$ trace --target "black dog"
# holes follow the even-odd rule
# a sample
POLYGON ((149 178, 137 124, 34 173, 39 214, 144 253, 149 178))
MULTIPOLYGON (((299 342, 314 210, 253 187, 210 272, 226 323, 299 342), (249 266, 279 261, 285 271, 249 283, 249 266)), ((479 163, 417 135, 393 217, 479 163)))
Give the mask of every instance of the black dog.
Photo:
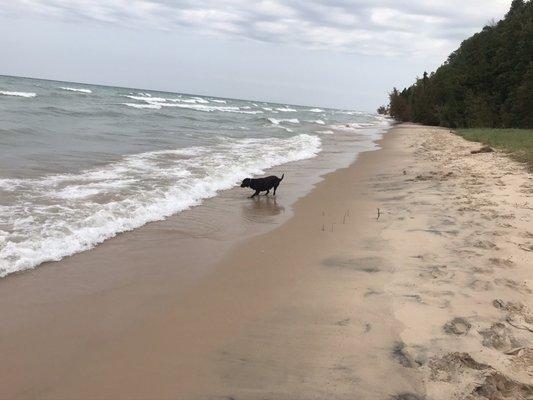
POLYGON ((247 178, 243 180, 240 186, 243 188, 248 187, 256 191, 250 198, 257 196, 262 191, 266 191, 268 195, 270 191, 273 187, 274 191, 274 195, 276 194, 276 190, 280 183, 284 177, 284 173, 281 178, 274 176, 270 176, 263 178, 259 178, 255 179, 247 178))

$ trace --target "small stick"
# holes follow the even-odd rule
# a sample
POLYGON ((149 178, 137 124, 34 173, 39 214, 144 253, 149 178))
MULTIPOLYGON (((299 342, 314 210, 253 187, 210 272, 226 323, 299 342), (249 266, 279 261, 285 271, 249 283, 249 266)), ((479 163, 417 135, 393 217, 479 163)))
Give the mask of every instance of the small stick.
POLYGON ((377 216, 376 220, 379 220, 380 214, 381 216, 380 208, 377 208, 377 216))
POLYGON ((325 231, 325 226, 323 223, 322 230, 323 231, 325 231))

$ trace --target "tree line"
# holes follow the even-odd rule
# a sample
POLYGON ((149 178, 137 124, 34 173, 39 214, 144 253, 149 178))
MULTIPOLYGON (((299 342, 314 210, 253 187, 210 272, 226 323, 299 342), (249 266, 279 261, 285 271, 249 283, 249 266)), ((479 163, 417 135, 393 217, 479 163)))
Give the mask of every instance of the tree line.
POLYGON ((450 127, 533 128, 533 1, 513 0, 510 10, 501 21, 484 27, 482 31, 463 41, 460 47, 450 55, 445 63, 429 75, 425 72, 413 85, 400 91, 394 88, 390 94, 388 107, 383 106, 378 109, 378 113, 387 113, 394 118, 404 122, 408 121, 431 125, 437 125, 450 127))

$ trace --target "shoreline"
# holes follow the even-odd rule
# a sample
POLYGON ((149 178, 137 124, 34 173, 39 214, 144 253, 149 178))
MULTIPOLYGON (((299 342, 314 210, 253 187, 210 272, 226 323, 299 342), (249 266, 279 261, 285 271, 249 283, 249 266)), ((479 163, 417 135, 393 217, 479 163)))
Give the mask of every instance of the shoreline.
MULTIPOLYGON (((448 211, 440 202, 452 206, 461 190, 483 197, 484 192, 468 192, 472 182, 453 171, 428 173, 446 161, 423 135, 444 139, 441 144, 476 147, 435 128, 401 124, 385 134, 379 150, 362 152, 350 166, 329 173, 292 206, 292 216, 277 227, 232 247, 227 254, 217 245, 204 251, 202 259, 192 259, 179 267, 188 267, 186 274, 171 266, 175 261, 172 245, 174 232, 155 222, 149 231, 153 247, 150 254, 130 254, 137 235, 132 231, 107 251, 103 245, 98 257, 91 255, 95 266, 113 254, 116 260, 138 260, 154 267, 125 278, 126 264, 92 282, 85 281, 87 269, 76 271, 76 263, 83 253, 62 264, 70 268, 70 280, 63 281, 49 268, 47 285, 36 287, 23 274, 2 284, 1 312, 7 322, 0 329, 0 352, 5 360, 0 370, 0 384, 7 398, 176 398, 180 399, 231 398, 240 399, 385 398, 410 394, 418 398, 445 399, 453 391, 468 390, 489 368, 460 371, 464 381, 456 381, 454 371, 446 370, 448 380, 441 381, 430 378, 441 373, 431 362, 459 349, 513 380, 517 394, 528 371, 501 367, 500 350, 484 349, 478 331, 493 326, 487 322, 500 316, 488 297, 505 296, 502 308, 509 302, 531 303, 527 267, 532 254, 517 247, 512 264, 515 286, 509 281, 505 257, 498 253, 501 265, 494 265, 491 271, 461 271, 458 264, 468 258, 470 268, 481 268, 473 260, 499 248, 512 251, 489 236, 491 220, 484 220, 481 234, 470 231, 486 248, 476 247, 477 241, 461 243, 460 237, 472 221, 459 210, 448 211), (459 335, 442 332, 442 325, 454 318, 464 318, 468 323, 454 323, 451 329, 469 329, 459 335), (486 287, 487 278, 472 281, 472 274, 502 274, 486 287), (443 188, 450 179, 457 179, 460 191, 443 188), (56 298, 51 291, 65 284, 73 285, 56 298), (88 294, 84 285, 102 285, 101 290, 88 294), (452 244, 464 251, 453 259, 452 244), (193 268, 214 262, 215 267, 193 268), (457 291, 457 296, 442 294, 448 291, 457 291), (458 315, 461 306, 470 311, 458 315), (383 212, 376 220, 376 208, 383 212), (448 228, 461 222, 461 228, 448 228)), ((514 163, 497 154, 480 156, 476 161, 504 163, 513 180, 506 187, 511 191, 529 181, 514 163)), ((523 234, 528 214, 519 217, 520 226, 498 227, 523 234)), ((519 328, 511 328, 515 343, 528 343, 519 328)), ((449 360, 440 364, 465 369, 458 360, 449 360)), ((530 344, 514 359, 529 355, 530 344)), ((456 156, 453 167, 460 168, 464 160, 456 156)), ((522 308, 521 319, 529 323, 522 308)))
MULTIPOLYGON (((70 258, 86 252, 99 251, 101 246, 111 246, 124 240, 124 235, 138 240, 150 235, 150 230, 170 230, 176 235, 175 239, 182 241, 193 238, 210 238, 216 241, 229 241, 235 243, 251 235, 264 232, 282 223, 294 202, 299 198, 306 195, 325 174, 352 163, 360 152, 375 148, 375 141, 387 130, 383 127, 375 126, 370 128, 356 129, 336 129, 335 140, 322 139, 318 153, 302 159, 281 164, 264 170, 264 174, 288 174, 288 179, 283 188, 283 196, 271 197, 268 204, 249 203, 247 191, 237 187, 234 181, 231 188, 199 196, 195 203, 183 205, 184 209, 164 218, 164 214, 153 213, 147 222, 137 222, 118 228, 119 224, 113 224, 114 219, 110 217, 111 222, 97 227, 102 230, 98 238, 91 234, 76 236, 78 227, 71 231, 65 226, 65 231, 72 232, 63 236, 63 248, 55 243, 61 239, 60 235, 50 246, 54 251, 43 249, 41 253, 32 247, 24 253, 27 240, 12 252, 13 263, 0 265, 0 279, 59 263, 68 262, 70 258), (15 265, 22 260, 32 265, 15 265)), ((130 216, 134 221, 138 216, 134 208, 130 216)), ((36 239, 35 246, 41 245, 42 240, 36 239)), ((187 248, 195 245, 194 240, 187 248)), ((84 263, 84 257, 77 262, 84 263)), ((94 226, 89 224, 87 230, 94 226)))

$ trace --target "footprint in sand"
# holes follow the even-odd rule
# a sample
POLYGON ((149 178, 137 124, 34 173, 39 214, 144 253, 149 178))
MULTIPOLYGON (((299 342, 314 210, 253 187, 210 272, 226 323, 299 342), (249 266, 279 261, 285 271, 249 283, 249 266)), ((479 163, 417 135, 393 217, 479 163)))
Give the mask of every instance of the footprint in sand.
POLYGON ((486 347, 493 348, 505 352, 518 347, 522 345, 517 339, 515 339, 510 329, 503 323, 498 322, 492 324, 489 328, 478 331, 483 338, 482 344, 486 347))
POLYGON ((474 266, 471 268, 473 272, 477 274, 477 273, 488 274, 493 274, 494 270, 492 267, 488 266, 474 266))
POLYGON ((497 266, 510 267, 514 266, 515 263, 509 258, 507 259, 500 258, 494 257, 493 258, 489 258, 489 262, 493 265, 497 266))
POLYGON ((495 299, 493 302, 494 307, 503 310, 507 312, 506 321, 508 323, 515 328, 528 331, 533 332, 533 315, 530 311, 527 306, 519 302, 505 302, 500 299, 495 299))
POLYGON ((457 317, 446 323, 443 327, 444 331, 449 334, 460 335, 466 335, 471 328, 471 324, 464 318, 460 317, 457 317))
POLYGON ((523 294, 530 294, 532 293, 531 289, 529 289, 526 283, 520 283, 508 278, 499 278, 494 280, 494 283, 499 286, 505 286, 523 294))
POLYGON ((480 249, 489 250, 499 250, 499 247, 494 243, 490 241, 486 240, 478 240, 474 242, 473 241, 472 246, 480 249))
MULTIPOLYGON (((519 382, 508 377, 497 371, 489 365, 477 362, 467 353, 456 353, 449 353, 443 356, 434 358, 429 362, 430 376, 430 381, 452 383, 457 389, 457 393, 462 392, 465 396, 460 398, 472 400, 485 400, 489 399, 500 400, 509 400, 530 399, 533 394, 533 386, 525 383, 519 382)), ((438 383, 436 387, 442 387, 438 383)))
POLYGON ((432 358, 429 363, 430 375, 430 379, 434 381, 449 382, 453 382, 459 380, 461 376, 465 373, 484 370, 491 369, 489 365, 477 362, 467 353, 453 352, 455 353, 449 353, 443 356, 432 358))
POLYGON ((454 272, 448 270, 448 267, 445 265, 436 265, 432 266, 428 266, 426 270, 418 274, 420 277, 430 279, 442 279, 446 278, 448 280, 453 278, 455 274, 454 272))
POLYGON ((467 286, 476 291, 486 291, 493 290, 493 285, 491 282, 478 279, 477 279, 473 281, 467 286))
POLYGON ((510 367, 514 371, 519 374, 525 373, 529 377, 533 376, 533 348, 528 348, 522 347, 520 348, 516 348, 505 352, 506 356, 507 355, 513 356, 510 367))
POLYGON ((504 400, 508 399, 521 400, 527 400, 533 398, 533 385, 526 384, 515 381, 508 377, 498 372, 494 372, 485 377, 482 383, 475 387, 471 394, 472 396, 467 398, 474 400, 483 400, 487 399, 504 400))
POLYGON ((392 357, 400 364, 404 367, 409 368, 414 368, 418 367, 422 365, 427 361, 425 354, 421 353, 415 356, 416 348, 407 347, 403 341, 397 341, 394 345, 392 349, 392 357))

